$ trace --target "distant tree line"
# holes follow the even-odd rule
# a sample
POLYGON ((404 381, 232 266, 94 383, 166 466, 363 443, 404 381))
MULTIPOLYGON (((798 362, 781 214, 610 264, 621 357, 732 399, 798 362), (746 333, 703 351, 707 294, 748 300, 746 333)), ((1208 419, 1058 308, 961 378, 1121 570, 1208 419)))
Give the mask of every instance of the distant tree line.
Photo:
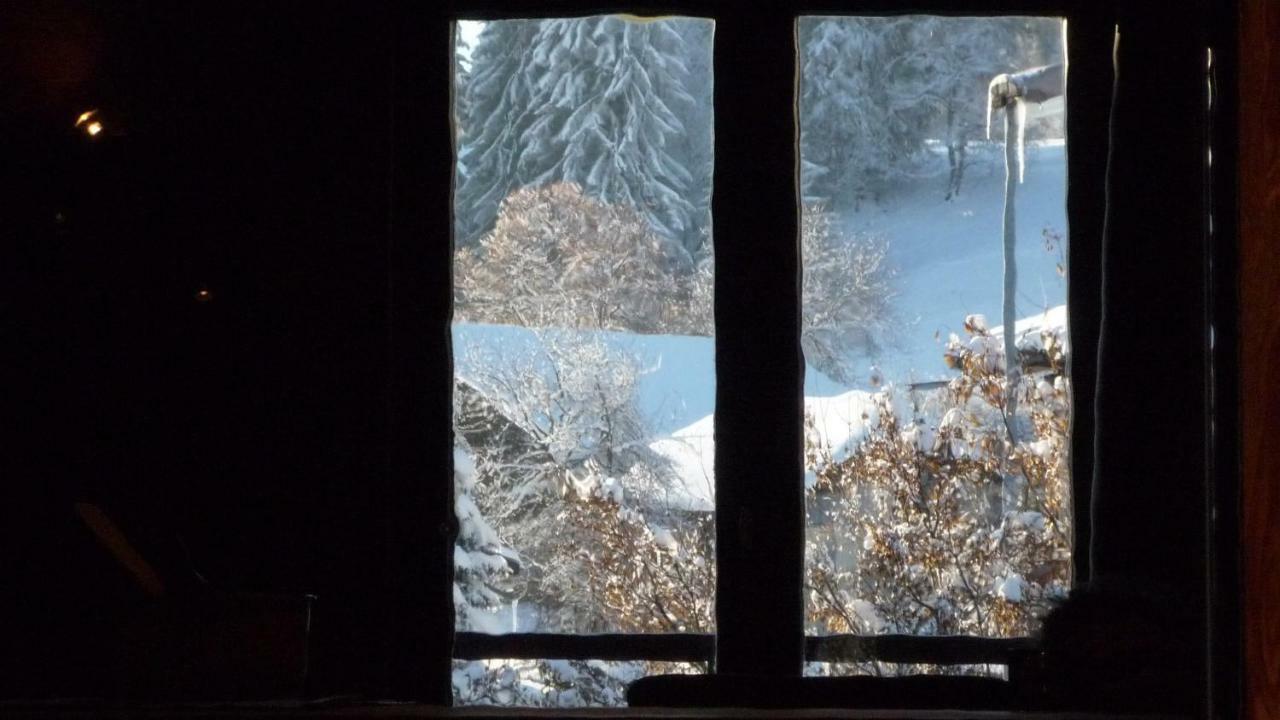
POLYGON ((929 139, 936 140, 946 149, 949 170, 945 195, 949 198, 960 191, 970 143, 985 135, 986 86, 994 75, 1061 61, 1061 21, 1049 18, 1015 17, 982 17, 892 16, 888 17, 815 17, 802 19, 799 26, 801 55, 800 113, 803 192, 807 198, 841 208, 880 198, 896 184, 920 172, 929 139))
MULTIPOLYGON (((473 48, 459 44, 455 76, 455 115, 458 142, 455 240, 470 246, 493 227, 502 200, 517 188, 572 182, 594 199, 635 207, 689 269, 710 254, 710 204, 713 145, 712 72, 713 22, 686 17, 641 23, 615 16, 486 22, 473 48)), ((803 191, 806 198, 839 210, 882 195, 917 171, 930 138, 942 143, 949 160, 948 196, 960 191, 969 145, 983 134, 986 84, 995 74, 1061 61, 1061 21, 1023 17, 954 18, 900 15, 896 17, 814 17, 800 21, 800 112, 803 191)))

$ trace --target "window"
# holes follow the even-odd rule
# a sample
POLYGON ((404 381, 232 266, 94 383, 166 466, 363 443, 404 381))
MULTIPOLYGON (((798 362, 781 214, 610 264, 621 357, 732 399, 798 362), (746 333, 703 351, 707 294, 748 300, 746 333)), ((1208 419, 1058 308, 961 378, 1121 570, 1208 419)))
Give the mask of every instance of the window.
POLYGON ((839 658, 841 636, 1028 638, 1071 588, 1072 502, 1067 454, 1072 406, 1067 289, 1066 159, 1063 74, 1064 26, 1060 17, 919 15, 857 16, 812 15, 798 20, 802 299, 801 343, 811 377, 831 378, 839 392, 805 392, 805 478, 809 518, 805 541, 805 613, 811 651, 836 661, 805 664, 811 675, 1007 674, 1006 663, 902 664, 839 658), (1005 104, 1003 77, 1011 79, 1023 99, 1005 104))
MULTIPOLYGON (((460 637, 452 650, 448 587, 415 586, 416 580, 449 578, 448 533, 397 550, 392 566, 404 569, 426 556, 434 566, 397 575, 395 589, 403 618, 449 618, 397 640, 392 660, 407 696, 447 700, 452 657, 626 659, 713 661, 715 676, 670 683, 673 692, 699 686, 712 699, 739 674, 773 679, 782 689, 810 661, 872 660, 889 663, 1009 664, 1009 678, 1001 694, 961 691, 954 703, 977 707, 1161 708, 1200 713, 1207 699, 1194 690, 1216 671, 1204 642, 1216 606, 1211 491, 1222 438, 1211 435, 1208 423, 1225 411, 1206 397, 1222 349, 1208 341, 1214 236, 1205 225, 1214 189, 1202 149, 1211 136, 1206 114, 1206 46, 1220 39, 1222 17, 1209 12, 1201 24, 1129 11, 1114 14, 1068 3, 982 4, 972 14, 997 11, 1066 16, 1070 51, 1068 136, 1069 297, 1075 415, 1071 432, 1072 495, 1091 509, 1074 515, 1073 572, 1088 592, 1031 646, 970 638, 849 638, 842 650, 804 637, 803 374, 799 270, 795 118, 786 111, 794 86, 794 29, 797 16, 858 12, 860 8, 794 5, 781 9, 715 14, 716 146, 712 220, 716 241, 716 635, 460 637), (1119 80, 1112 85, 1111 61, 1117 24, 1119 80)), ((394 415, 406 497, 449 510, 434 516, 449 526, 451 483, 432 469, 449 458, 450 366, 443 328, 450 312, 448 251, 421 247, 422 237, 442 237, 453 209, 437 192, 444 184, 428 174, 452 166, 441 98, 448 98, 449 73, 430 69, 451 46, 442 39, 450 18, 437 18, 429 49, 407 29, 398 52, 398 127, 430 128, 428 143, 399 138, 393 261, 400 295, 394 331, 409 351, 395 354, 400 397, 430 397, 424 409, 403 398, 394 415), (431 348, 408 342, 435 327, 431 348)), ((906 707, 920 699, 903 685, 876 700, 906 707)), ((416 538, 412 515, 398 512, 392 532, 416 538)))
POLYGON ((714 450, 715 364, 710 213, 712 157, 712 21, 682 16, 650 20, 602 14, 598 17, 459 21, 454 82, 457 149, 454 224, 454 417, 456 504, 460 528, 453 569, 458 638, 452 687, 456 704, 563 706, 623 704, 626 683, 646 674, 705 671, 706 662, 656 663, 640 654, 629 660, 470 657, 510 634, 659 634, 714 633, 714 450))

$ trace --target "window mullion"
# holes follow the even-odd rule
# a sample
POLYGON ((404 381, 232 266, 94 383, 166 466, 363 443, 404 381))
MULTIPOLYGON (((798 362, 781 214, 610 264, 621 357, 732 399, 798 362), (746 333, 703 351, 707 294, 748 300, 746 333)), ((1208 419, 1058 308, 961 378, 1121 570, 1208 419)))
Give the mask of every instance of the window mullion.
POLYGON ((713 205, 716 252, 716 355, 717 629, 717 672, 787 676, 800 675, 803 662, 803 612, 802 587, 804 520, 802 469, 803 365, 801 361, 794 94, 794 19, 783 12, 731 13, 717 18, 715 53, 716 142, 713 205))

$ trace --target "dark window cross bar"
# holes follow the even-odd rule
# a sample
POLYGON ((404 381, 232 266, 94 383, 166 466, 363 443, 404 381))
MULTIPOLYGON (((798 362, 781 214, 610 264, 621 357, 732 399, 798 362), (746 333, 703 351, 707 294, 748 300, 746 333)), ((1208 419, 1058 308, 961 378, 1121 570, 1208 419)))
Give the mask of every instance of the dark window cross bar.
MULTIPOLYGON (((461 631, 455 635, 453 658, 462 660, 507 659, 642 660, 704 662, 712 659, 716 640, 712 634, 608 634, 578 635, 551 633, 516 633, 495 635, 461 631)), ((1006 664, 1037 646, 1031 638, 987 638, 967 636, 851 635, 805 637, 805 656, 808 661, 837 662, 877 661, 900 663, 924 663, 946 665, 969 664, 1006 664)))
POLYGON ((968 636, 852 635, 806 636, 805 649, 806 660, 813 662, 847 662, 876 660, 897 663, 922 663, 944 665, 975 664, 1007 664, 1017 656, 1035 650, 1036 642, 1029 638, 988 638, 968 636))
POLYGON ((714 634, 607 634, 579 635, 548 633, 518 633, 495 635, 470 632, 460 632, 455 635, 453 658, 467 660, 496 659, 640 660, 706 662, 712 660, 715 644, 714 634))

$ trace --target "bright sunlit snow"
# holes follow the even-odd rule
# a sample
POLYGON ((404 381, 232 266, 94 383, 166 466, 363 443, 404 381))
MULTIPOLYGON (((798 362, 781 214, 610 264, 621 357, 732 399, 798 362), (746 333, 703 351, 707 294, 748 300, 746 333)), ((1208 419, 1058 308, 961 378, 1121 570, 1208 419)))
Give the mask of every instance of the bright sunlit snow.
MULTIPOLYGON (((944 344, 950 332, 965 336, 962 322, 966 315, 979 314, 998 320, 1001 316, 1003 267, 1001 237, 1004 172, 994 145, 984 155, 975 149, 962 194, 949 201, 943 199, 937 183, 923 182, 880 206, 865 206, 858 212, 845 212, 842 219, 847 230, 882 234, 888 242, 890 258, 900 272, 896 309, 901 319, 901 337, 876 362, 888 380, 899 383, 950 378, 950 373, 940 361, 944 344)), ((1018 278, 1017 315, 1031 322, 1047 310, 1066 303, 1066 278, 1059 273, 1059 263, 1065 267, 1065 243, 1047 251, 1041 233, 1046 228, 1066 236, 1065 146, 1060 142, 1028 143, 1025 181, 1017 188, 1018 278)))

